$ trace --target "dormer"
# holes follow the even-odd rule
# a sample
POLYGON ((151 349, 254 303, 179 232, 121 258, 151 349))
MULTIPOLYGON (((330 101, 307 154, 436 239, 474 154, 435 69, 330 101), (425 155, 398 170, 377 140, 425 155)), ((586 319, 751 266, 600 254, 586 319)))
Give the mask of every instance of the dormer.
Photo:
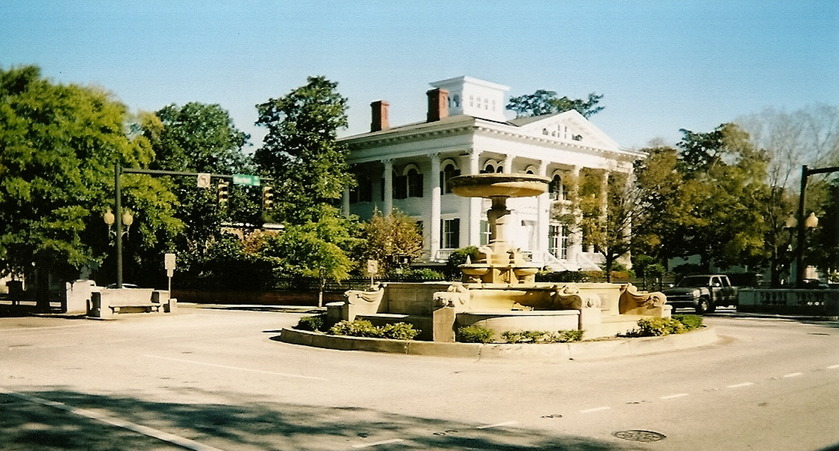
POLYGON ((466 76, 462 76, 430 83, 430 86, 448 91, 448 105, 449 115, 456 115, 463 114, 484 119, 502 122, 506 121, 505 112, 505 94, 510 88, 506 86, 466 76))

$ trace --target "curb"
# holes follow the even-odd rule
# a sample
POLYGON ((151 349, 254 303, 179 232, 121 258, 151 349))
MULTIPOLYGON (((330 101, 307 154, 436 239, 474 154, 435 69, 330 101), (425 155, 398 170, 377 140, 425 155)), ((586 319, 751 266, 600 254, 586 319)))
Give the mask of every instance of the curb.
POLYGON ((383 352, 396 354, 479 359, 531 359, 538 358, 552 360, 582 360, 642 355, 686 349, 713 344, 719 340, 714 328, 705 327, 700 330, 682 334, 659 337, 649 337, 586 342, 545 344, 498 344, 446 343, 422 341, 410 341, 357 337, 325 335, 321 333, 284 328, 279 336, 273 339, 281 342, 327 349, 350 351, 383 352))

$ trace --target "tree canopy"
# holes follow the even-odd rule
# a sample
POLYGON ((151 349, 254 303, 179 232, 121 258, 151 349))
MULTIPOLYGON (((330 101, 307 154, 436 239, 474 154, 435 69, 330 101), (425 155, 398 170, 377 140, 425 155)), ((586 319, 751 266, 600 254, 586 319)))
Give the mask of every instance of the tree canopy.
POLYGON ((257 124, 267 127, 268 131, 262 147, 255 152, 255 160, 260 169, 275 178, 277 195, 275 205, 276 215, 284 220, 299 224, 318 217, 323 206, 334 205, 341 197, 345 188, 354 182, 348 170, 347 158, 349 151, 345 145, 337 142, 337 130, 347 126, 347 99, 336 92, 337 84, 319 76, 308 78, 307 84, 293 90, 285 96, 257 105, 258 115, 257 124))
POLYGON ((587 99, 571 99, 566 96, 559 98, 556 92, 540 89, 533 93, 510 98, 506 108, 516 113, 517 117, 524 117, 537 116, 574 110, 578 111, 582 116, 588 118, 606 108, 598 105, 604 96, 601 94, 590 93, 587 99))
MULTIPOLYGON (((127 107, 99 88, 56 84, 42 77, 39 68, 32 66, 0 70, 0 260, 0 272, 24 274, 34 281, 39 276, 41 283, 50 272, 69 277, 81 267, 98 268, 107 253, 107 234, 101 216, 112 203, 114 163, 134 167, 148 166, 154 156, 150 144, 144 136, 129 136, 127 107)), ((179 222, 173 219, 171 205, 174 201, 163 186, 147 177, 134 177, 126 183, 126 207, 135 212, 138 220, 131 234, 142 243, 152 244, 168 239, 177 231, 179 222)), ((44 300, 46 283, 39 284, 39 299, 44 300)))

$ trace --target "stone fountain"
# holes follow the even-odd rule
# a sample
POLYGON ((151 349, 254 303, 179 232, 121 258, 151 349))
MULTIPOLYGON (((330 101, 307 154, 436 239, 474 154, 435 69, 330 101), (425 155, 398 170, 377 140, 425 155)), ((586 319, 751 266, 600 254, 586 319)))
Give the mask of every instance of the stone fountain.
POLYGON ((489 245, 480 247, 476 261, 469 260, 461 268, 464 283, 510 284, 508 285, 532 284, 539 267, 526 263, 520 249, 511 247, 508 239, 511 226, 511 211, 507 209, 507 199, 518 197, 534 197, 547 192, 549 180, 538 176, 514 174, 482 174, 455 177, 449 182, 452 192, 463 197, 491 198, 492 206, 486 213, 490 227, 489 245))
POLYGON ((461 266, 462 282, 398 283, 381 284, 367 291, 351 290, 345 293, 345 301, 327 304, 327 321, 333 323, 342 320, 366 319, 378 325, 400 322, 410 323, 422 331, 418 338, 443 342, 454 341, 456 328, 464 326, 477 325, 493 330, 498 338, 504 331, 545 330, 584 330, 586 338, 609 337, 632 330, 641 317, 669 317, 671 309, 662 293, 641 293, 630 284, 586 283, 536 283, 535 276, 540 269, 526 260, 520 249, 513 247, 509 241, 512 225, 511 211, 506 207, 508 198, 534 197, 547 192, 549 180, 539 176, 519 174, 480 174, 455 177, 449 181, 452 191, 459 196, 489 198, 493 206, 486 212, 490 228, 490 244, 480 247, 475 261, 469 260, 461 266))

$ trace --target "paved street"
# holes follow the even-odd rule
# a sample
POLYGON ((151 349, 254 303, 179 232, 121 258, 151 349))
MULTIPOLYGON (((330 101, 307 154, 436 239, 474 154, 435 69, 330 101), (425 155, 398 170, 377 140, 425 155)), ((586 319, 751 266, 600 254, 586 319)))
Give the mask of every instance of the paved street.
POLYGON ((839 444, 839 322, 816 322, 770 318, 745 318, 726 313, 706 318, 721 338, 717 344, 675 353, 581 361, 474 360, 337 351, 296 346, 275 341, 280 329, 295 324, 301 313, 185 307, 173 316, 131 315, 112 322, 49 317, 0 318, 0 448, 5 449, 223 449, 227 450, 468 449, 701 449, 819 450, 839 444))

